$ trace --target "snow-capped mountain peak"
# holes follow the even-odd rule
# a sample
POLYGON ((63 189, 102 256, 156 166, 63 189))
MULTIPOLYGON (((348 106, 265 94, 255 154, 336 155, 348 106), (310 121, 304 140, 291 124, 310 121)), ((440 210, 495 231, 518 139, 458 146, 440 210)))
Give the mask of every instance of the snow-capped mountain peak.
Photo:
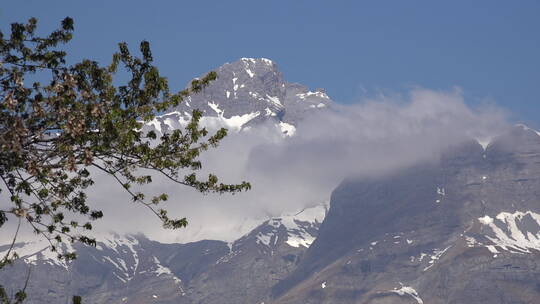
POLYGON ((276 126, 276 130, 287 136, 294 135, 297 123, 308 113, 315 111, 320 111, 332 106, 333 102, 321 88, 311 92, 307 87, 298 84, 286 82, 276 64, 267 58, 241 58, 240 60, 226 64, 216 69, 218 77, 213 81, 203 91, 188 97, 182 104, 169 112, 156 118, 147 125, 158 132, 163 133, 185 126, 188 122, 193 109, 200 109, 204 114, 200 124, 210 129, 215 129, 223 127, 238 132, 250 126, 265 122, 270 122, 276 126))
POLYGON ((233 247, 251 240, 258 244, 267 248, 273 248, 284 244, 296 248, 301 247, 308 248, 317 237, 318 229, 326 215, 328 207, 328 203, 324 203, 316 206, 304 209, 294 214, 288 214, 272 218, 266 221, 242 238, 233 244, 233 247))

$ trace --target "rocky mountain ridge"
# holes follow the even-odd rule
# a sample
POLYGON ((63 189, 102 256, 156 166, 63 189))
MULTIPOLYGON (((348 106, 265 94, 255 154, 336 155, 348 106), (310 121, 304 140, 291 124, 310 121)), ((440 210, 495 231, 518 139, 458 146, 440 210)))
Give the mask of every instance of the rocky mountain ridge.
POLYGON ((298 122, 307 112, 324 110, 332 106, 333 102, 321 88, 311 92, 307 87, 299 84, 286 82, 276 64, 269 59, 242 58, 232 63, 228 63, 216 69, 217 79, 213 81, 201 92, 190 96, 175 109, 170 112, 155 118, 149 125, 157 131, 162 133, 182 127, 188 122, 194 109, 204 111, 201 125, 213 128, 224 127, 234 131, 238 131, 260 123, 269 123, 275 125, 280 132, 289 136, 294 134, 298 122))
MULTIPOLYGON (((185 244, 166 244, 152 241, 141 235, 112 235, 100 238, 96 247, 83 246, 79 244, 67 245, 59 249, 69 251, 76 250, 78 258, 71 262, 56 259, 56 254, 50 251, 45 240, 16 244, 15 249, 21 257, 15 264, 0 274, 0 284, 15 291, 18 283, 23 282, 28 269, 32 269, 29 284, 29 303, 69 303, 70 295, 77 294, 82 295, 88 303, 197 303, 201 301, 207 303, 222 303, 223 294, 234 291, 230 298, 238 303, 248 298, 257 301, 267 295, 267 286, 290 272, 316 237, 318 228, 323 220, 327 209, 324 204, 298 212, 294 215, 287 215, 267 220, 245 236, 232 243, 208 240, 185 244), (225 280, 231 273, 235 274, 235 280, 225 280), (250 278, 258 271, 257 279, 250 278)), ((8 245, 0 246, 0 254, 7 249, 8 245)))

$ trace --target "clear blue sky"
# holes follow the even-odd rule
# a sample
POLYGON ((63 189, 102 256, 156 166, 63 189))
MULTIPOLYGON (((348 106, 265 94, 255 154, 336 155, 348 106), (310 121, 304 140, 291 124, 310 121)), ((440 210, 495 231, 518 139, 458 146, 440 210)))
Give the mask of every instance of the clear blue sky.
POLYGON ((348 103, 358 100, 363 94, 380 90, 403 91, 412 86, 420 86, 433 89, 448 89, 458 85, 464 90, 467 100, 473 104, 486 99, 492 100, 515 113, 515 118, 540 128, 540 1, 455 1, 318 1, 314 0, 260 1, 156 1, 112 1, 84 1, 4 0, 0 6, 0 26, 5 33, 11 22, 24 20, 31 16, 37 17, 43 29, 52 30, 65 15, 75 18, 76 33, 70 48, 73 60, 87 57, 107 64, 119 41, 125 41, 135 48, 142 38, 151 41, 157 65, 175 88, 182 89, 188 80, 222 64, 243 57, 264 57, 272 59, 279 65, 287 80, 302 83, 312 88, 323 87, 337 102, 348 103))

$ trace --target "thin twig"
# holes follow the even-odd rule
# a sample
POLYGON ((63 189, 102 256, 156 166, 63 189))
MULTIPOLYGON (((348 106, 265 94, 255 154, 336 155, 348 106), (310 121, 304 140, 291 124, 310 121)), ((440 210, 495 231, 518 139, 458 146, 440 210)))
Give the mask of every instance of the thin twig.
POLYGON ((2 260, 3 263, 9 259, 9 255, 11 252, 13 248, 15 243, 20 229, 21 223, 21 219, 19 216, 18 221, 18 223, 17 228, 15 233, 11 244, 9 249, 8 250, 6 254, 2 260))

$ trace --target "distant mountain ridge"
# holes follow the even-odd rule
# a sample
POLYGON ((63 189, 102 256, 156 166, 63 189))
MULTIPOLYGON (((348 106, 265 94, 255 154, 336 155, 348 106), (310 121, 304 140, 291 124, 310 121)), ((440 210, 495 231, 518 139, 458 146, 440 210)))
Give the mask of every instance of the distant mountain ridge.
MULTIPOLYGON (((326 214, 327 206, 323 204, 312 208, 305 209, 294 215, 287 215, 267 220, 245 236, 231 243, 207 240, 184 244, 165 244, 149 240, 142 235, 113 235, 99 238, 96 248, 77 244, 64 246, 59 250, 77 250, 78 258, 70 263, 56 259, 56 253, 51 252, 45 239, 27 243, 18 243, 15 247, 21 258, 15 265, 0 274, 0 284, 15 290, 24 279, 29 266, 32 270, 28 303, 69 303, 70 295, 77 294, 83 295, 87 303, 196 303, 200 301, 207 303, 222 303, 222 296, 226 291, 219 292, 219 288, 242 290, 248 285, 252 286, 248 294, 231 295, 230 299, 238 304, 248 298, 257 301, 267 296, 267 286, 273 283, 273 279, 281 279, 292 269, 317 236, 317 231, 326 214), (236 273, 236 280, 229 281, 221 278, 236 273), (249 277, 258 270, 260 277, 255 282, 249 277), (247 266, 251 272, 244 272, 247 266), (273 276, 266 275, 274 272, 273 276)), ((0 254, 7 250, 8 245, 0 246, 0 254)))

